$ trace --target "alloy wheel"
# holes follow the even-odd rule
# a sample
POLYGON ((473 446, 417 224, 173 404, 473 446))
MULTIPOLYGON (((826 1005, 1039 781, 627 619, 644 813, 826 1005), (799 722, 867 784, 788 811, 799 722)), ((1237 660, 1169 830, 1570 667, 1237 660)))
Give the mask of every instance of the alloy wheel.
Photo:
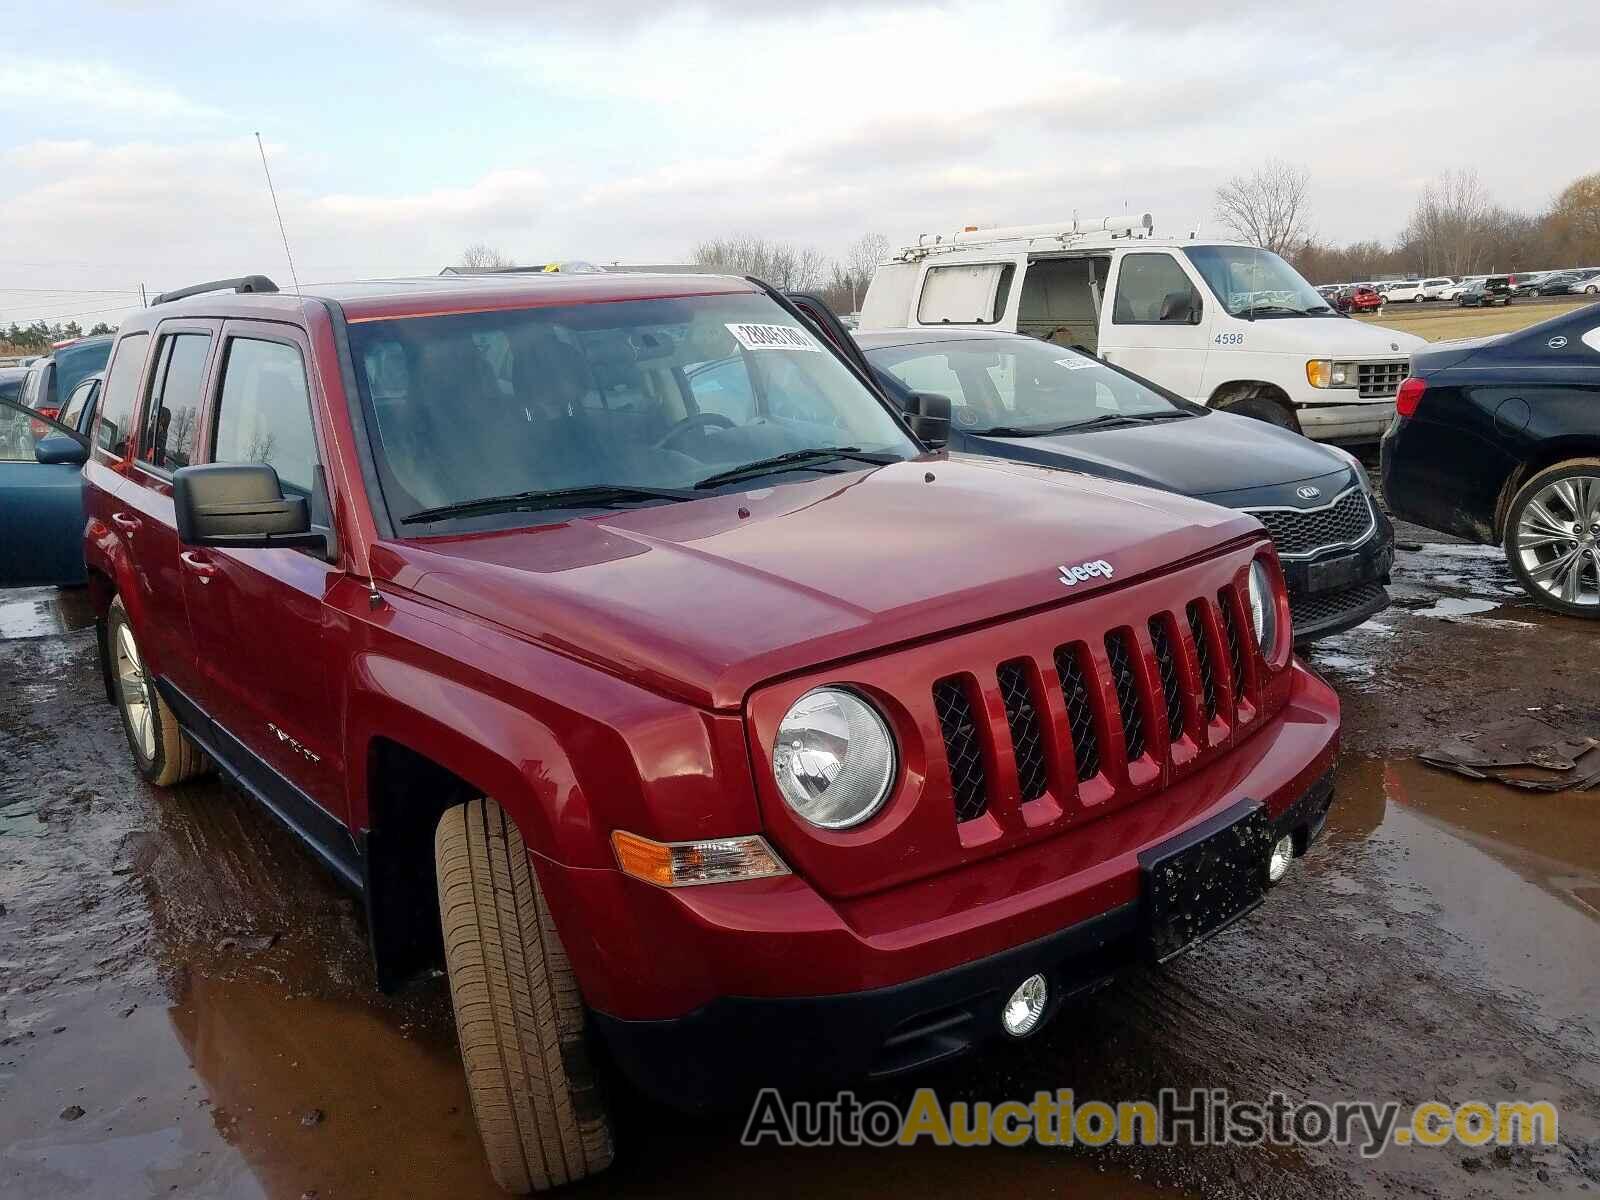
POLYGON ((116 662, 116 675, 125 716, 141 757, 148 761, 155 757, 156 740, 149 682, 130 628, 125 623, 117 629, 116 662))
POLYGON ((1553 481, 1538 492, 1524 507, 1517 526, 1516 551, 1529 578, 1547 594, 1568 604, 1600 607, 1600 476, 1574 475, 1553 481))

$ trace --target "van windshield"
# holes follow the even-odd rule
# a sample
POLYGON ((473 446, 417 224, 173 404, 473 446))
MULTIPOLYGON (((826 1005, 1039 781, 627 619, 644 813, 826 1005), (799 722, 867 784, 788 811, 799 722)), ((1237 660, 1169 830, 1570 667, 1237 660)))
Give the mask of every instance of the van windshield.
POLYGON ((786 471, 834 471, 911 457, 921 452, 880 400, 797 320, 765 295, 735 294, 512 309, 353 323, 348 330, 351 354, 386 500, 394 520, 428 533, 436 521, 474 520, 479 528, 527 522, 516 513, 691 498, 697 491, 760 476, 765 485, 786 471), (766 470, 759 464, 788 455, 766 470))
POLYGON ((868 361, 909 391, 942 394, 951 399, 953 426, 974 435, 1026 436, 1192 415, 1194 410, 1179 405, 1161 393, 1077 351, 1025 336, 995 336, 966 340, 943 339, 902 345, 866 346, 868 361))
POLYGON ((1335 313, 1311 285, 1283 259, 1271 251, 1247 246, 1211 245, 1186 247, 1184 251, 1229 314, 1251 318, 1293 316, 1327 316, 1335 313))

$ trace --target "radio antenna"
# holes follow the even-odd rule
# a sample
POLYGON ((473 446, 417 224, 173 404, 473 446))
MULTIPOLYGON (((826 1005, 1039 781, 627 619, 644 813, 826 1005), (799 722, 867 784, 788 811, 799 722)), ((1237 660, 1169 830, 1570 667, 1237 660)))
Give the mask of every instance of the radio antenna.
POLYGON ((293 259, 266 156, 260 133, 256 131, 255 135, 269 192, 271 198, 292 280, 297 296, 301 294, 293 259))

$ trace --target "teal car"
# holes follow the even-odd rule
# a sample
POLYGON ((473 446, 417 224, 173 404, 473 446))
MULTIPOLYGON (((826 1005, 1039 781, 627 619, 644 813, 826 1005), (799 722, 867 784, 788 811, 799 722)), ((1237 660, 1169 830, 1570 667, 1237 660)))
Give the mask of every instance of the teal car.
POLYGON ((98 403, 101 376, 98 372, 76 383, 58 419, 46 417, 14 400, 0 398, 0 586, 73 585, 85 582, 81 469, 87 456, 88 436, 98 403))

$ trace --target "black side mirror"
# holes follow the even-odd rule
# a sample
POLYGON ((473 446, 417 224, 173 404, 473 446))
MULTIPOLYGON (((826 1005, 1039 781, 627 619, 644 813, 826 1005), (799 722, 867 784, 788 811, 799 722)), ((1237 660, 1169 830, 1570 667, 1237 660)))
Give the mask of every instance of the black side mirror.
POLYGON ((173 496, 178 537, 181 544, 227 548, 301 547, 327 551, 327 535, 312 530, 309 507, 304 497, 283 497, 276 469, 266 464, 210 464, 179 469, 173 477, 173 496))
POLYGON ((948 442, 952 401, 947 395, 933 393, 917 392, 911 394, 905 406, 906 415, 912 431, 922 442, 935 449, 942 447, 948 442))
POLYGON ((87 445, 74 438, 61 433, 41 438, 34 446, 35 457, 39 463, 49 465, 60 465, 81 466, 86 462, 88 455, 87 445))

